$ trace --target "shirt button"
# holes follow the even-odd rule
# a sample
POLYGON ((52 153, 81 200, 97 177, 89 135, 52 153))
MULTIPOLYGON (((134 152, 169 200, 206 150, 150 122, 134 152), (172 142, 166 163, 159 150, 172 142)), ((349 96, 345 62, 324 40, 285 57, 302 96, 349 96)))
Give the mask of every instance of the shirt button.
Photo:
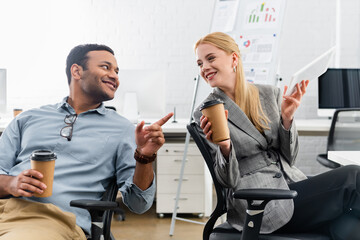
POLYGON ((279 172, 275 174, 273 178, 281 178, 282 177, 282 173, 279 172))

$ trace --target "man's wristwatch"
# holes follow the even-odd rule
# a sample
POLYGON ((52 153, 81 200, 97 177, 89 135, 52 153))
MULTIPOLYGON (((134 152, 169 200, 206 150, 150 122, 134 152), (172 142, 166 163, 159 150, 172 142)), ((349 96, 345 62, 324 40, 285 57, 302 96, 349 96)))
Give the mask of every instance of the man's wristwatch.
POLYGON ((142 164, 147 164, 153 162, 156 158, 157 154, 155 153, 151 156, 146 156, 139 153, 137 149, 136 148, 134 155, 134 159, 138 162, 142 164))

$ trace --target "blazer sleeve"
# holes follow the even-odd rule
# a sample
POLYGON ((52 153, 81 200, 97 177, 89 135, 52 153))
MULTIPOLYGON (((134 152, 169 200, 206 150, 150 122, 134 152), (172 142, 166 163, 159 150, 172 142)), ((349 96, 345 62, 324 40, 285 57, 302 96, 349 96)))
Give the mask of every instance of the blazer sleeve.
POLYGON ((293 121, 288 131, 285 129, 282 123, 281 112, 281 107, 282 95, 280 89, 278 89, 277 94, 277 99, 280 116, 279 128, 280 148, 280 154, 283 156, 290 166, 294 166, 296 158, 299 150, 298 135, 296 127, 296 126, 293 119, 293 121))
POLYGON ((231 141, 231 151, 229 156, 229 160, 226 160, 222 154, 219 146, 207 140, 200 126, 200 118, 202 114, 197 108, 193 114, 195 122, 197 123, 197 128, 200 134, 208 148, 212 156, 214 162, 213 163, 214 171, 217 179, 222 186, 226 188, 235 188, 240 177, 238 162, 236 158, 236 154, 231 141))
POLYGON ((219 146, 217 146, 216 154, 215 156, 214 169, 215 173, 218 180, 221 185, 226 188, 233 188, 235 189, 239 180, 240 176, 238 161, 234 150, 232 142, 231 143, 231 151, 229 155, 229 160, 226 160, 222 154, 219 146))

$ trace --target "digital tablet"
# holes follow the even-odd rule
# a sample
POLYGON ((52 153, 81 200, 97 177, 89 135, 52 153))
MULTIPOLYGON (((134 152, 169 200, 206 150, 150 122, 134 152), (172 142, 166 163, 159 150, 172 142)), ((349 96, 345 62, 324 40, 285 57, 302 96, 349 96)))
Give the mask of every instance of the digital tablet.
POLYGON ((312 80, 317 78, 325 72, 328 68, 330 61, 335 49, 335 46, 334 46, 328 50, 324 53, 302 68, 292 75, 290 83, 288 87, 288 89, 285 95, 288 96, 295 92, 297 90, 296 88, 296 84, 299 83, 301 88, 301 81, 304 80, 312 80))

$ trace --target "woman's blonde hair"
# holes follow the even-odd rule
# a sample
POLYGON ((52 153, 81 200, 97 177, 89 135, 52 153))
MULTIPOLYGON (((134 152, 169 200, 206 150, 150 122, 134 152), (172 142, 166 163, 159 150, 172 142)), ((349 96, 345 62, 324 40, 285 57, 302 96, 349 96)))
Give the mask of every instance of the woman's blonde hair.
POLYGON ((256 86, 247 82, 245 79, 245 76, 240 55, 240 51, 234 39, 228 35, 224 33, 220 32, 214 32, 205 36, 197 41, 194 48, 196 52, 196 50, 200 44, 211 44, 216 47, 224 51, 228 54, 236 53, 238 57, 238 63, 236 67, 236 73, 235 96, 235 102, 242 110, 247 116, 254 125, 259 132, 263 133, 265 129, 269 129, 268 125, 270 121, 265 114, 262 109, 259 97, 259 92, 256 86))

